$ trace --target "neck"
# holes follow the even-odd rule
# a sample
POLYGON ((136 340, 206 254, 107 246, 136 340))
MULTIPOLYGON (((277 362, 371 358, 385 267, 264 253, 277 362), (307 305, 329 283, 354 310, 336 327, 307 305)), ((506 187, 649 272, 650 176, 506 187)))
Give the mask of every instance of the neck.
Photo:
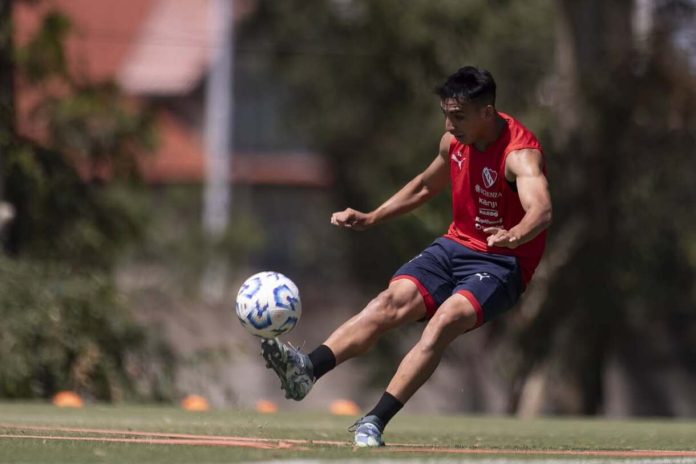
POLYGON ((476 149, 482 152, 486 150, 491 144, 497 140, 507 125, 504 119, 496 112, 494 120, 490 125, 485 131, 482 137, 478 140, 473 143, 476 149))

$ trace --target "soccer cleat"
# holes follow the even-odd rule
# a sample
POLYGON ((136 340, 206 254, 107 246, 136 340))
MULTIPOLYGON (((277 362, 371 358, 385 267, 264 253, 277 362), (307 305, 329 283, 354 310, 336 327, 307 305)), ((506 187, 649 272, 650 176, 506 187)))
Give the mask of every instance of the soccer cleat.
POLYGON ((285 344, 276 339, 262 339, 261 345, 262 349, 262 355, 266 363, 266 367, 272 369, 277 375, 281 382, 281 387, 285 392, 286 398, 292 399, 298 401, 302 400, 309 392, 314 384, 313 367, 311 362, 308 356, 290 345, 285 344))
POLYGON ((349 431, 354 432, 354 444, 359 447, 377 447, 386 446, 382 438, 382 433, 384 426, 381 420, 377 416, 372 415, 363 417, 350 427, 349 431))

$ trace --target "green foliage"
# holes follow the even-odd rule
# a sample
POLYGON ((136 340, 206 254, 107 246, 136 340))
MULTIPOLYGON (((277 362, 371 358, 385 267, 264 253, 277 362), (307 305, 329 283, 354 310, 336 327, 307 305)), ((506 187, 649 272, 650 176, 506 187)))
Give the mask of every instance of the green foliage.
MULTIPOLYGON (((240 32, 239 45, 242 57, 270 51, 272 72, 288 89, 286 119, 298 123, 319 152, 325 154, 333 162, 338 194, 336 209, 350 206, 363 211, 374 208, 429 164, 436 154, 439 140, 444 130, 439 103, 431 90, 461 65, 474 64, 490 69, 499 83, 499 107, 525 120, 527 116, 536 124, 533 129, 542 129, 549 116, 543 111, 532 112, 529 108, 536 98, 536 89, 547 75, 552 57, 551 1, 545 0, 521 3, 508 1, 491 2, 480 0, 471 2, 422 0, 405 3, 395 0, 359 0, 348 2, 294 0, 280 2, 270 0, 259 2, 259 10, 240 32)), ((451 218, 449 200, 444 195, 415 214, 384 227, 352 236, 355 252, 351 254, 356 275, 365 282, 381 285, 395 268, 435 236, 443 233, 451 218)))
POLYGON ((132 188, 119 191, 125 204, 140 205, 141 211, 148 214, 147 226, 141 238, 129 248, 122 259, 130 265, 159 269, 170 285, 166 286, 161 283, 147 292, 162 293, 162 299, 195 298, 200 289, 200 280, 213 258, 242 269, 246 267, 250 258, 262 248, 270 239, 259 223, 253 211, 246 211, 239 205, 230 217, 231 226, 216 243, 212 243, 202 227, 200 206, 202 202, 202 187, 198 185, 170 185, 155 189, 132 188))
POLYGON ((137 111, 127 108, 117 87, 111 83, 77 86, 71 94, 61 97, 48 97, 35 111, 35 118, 46 122, 50 143, 55 149, 72 156, 74 162, 81 164, 89 177, 96 178, 105 176, 122 178, 137 177, 139 173, 138 157, 155 148, 157 141, 152 115, 144 108, 137 111))
POLYGON ((8 249, 13 255, 34 259, 65 262, 80 268, 93 268, 108 270, 112 268, 118 255, 128 243, 142 235, 144 215, 117 195, 118 188, 85 183, 78 174, 74 166, 59 152, 24 143, 16 146, 6 156, 5 198, 16 207, 17 215, 8 232, 8 249))
POLYGON ((118 400, 126 398, 172 398, 173 360, 170 350, 139 327, 118 296, 114 280, 114 269, 121 254, 135 241, 143 237, 147 215, 140 205, 131 203, 125 191, 137 182, 137 158, 155 145, 154 126, 148 113, 128 106, 116 87, 110 83, 85 83, 69 74, 63 42, 71 30, 70 20, 57 10, 46 14, 37 33, 24 48, 15 53, 17 70, 40 98, 31 112, 32 122, 46 129, 41 141, 27 140, 12 132, 3 152, 2 181, 4 199, 15 207, 16 217, 3 234, 7 256, 0 256, 0 313, 3 323, 0 327, 0 395, 14 398, 45 397, 61 389, 70 388, 100 400, 118 400), (59 95, 48 92, 54 88, 61 89, 59 95))
POLYGON ((121 307, 110 276, 103 273, 79 273, 69 266, 57 264, 47 266, 45 262, 16 261, 0 258, 0 317, 3 321, 0 339, 0 396, 12 398, 47 397, 60 390, 71 389, 100 400, 121 400, 143 395, 154 397, 170 396, 171 356, 165 347, 147 340, 144 332, 121 307), (160 365, 165 369, 156 375, 148 370, 147 364, 160 365))
POLYGON ((29 82, 37 84, 50 78, 55 77, 69 80, 66 55, 63 44, 73 28, 68 17, 58 11, 52 11, 44 16, 41 26, 35 36, 22 48, 17 51, 16 56, 17 61, 29 82))
POLYGON ((681 415, 694 400, 693 395, 674 395, 679 389, 690 390, 696 375, 693 360, 696 337, 696 294, 692 291, 696 268, 688 256, 696 227, 693 220, 694 194, 692 173, 696 171, 694 152, 696 119, 696 78, 688 66, 688 58, 674 49, 675 24, 696 15, 696 9, 681 2, 666 2, 653 12, 654 30, 639 53, 631 39, 615 31, 630 31, 631 2, 588 2, 558 1, 560 17, 559 50, 575 50, 567 60, 559 60, 559 74, 573 72, 558 94, 564 105, 558 108, 558 171, 562 180, 554 189, 556 235, 551 244, 572 250, 561 264, 548 278, 549 296, 536 318, 517 327, 521 336, 516 350, 529 364, 549 367, 549 386, 544 396, 542 412, 557 412, 594 414, 611 405, 606 377, 618 373, 624 386, 621 402, 634 414, 681 415), (569 245, 574 223, 585 227, 569 245), (663 374, 668 371, 679 372, 679 380, 663 374), (591 17, 583 13, 591 9, 597 13, 591 17))
MULTIPOLYGON (((508 1, 294 0, 280 2, 266 0, 239 39, 243 52, 251 55, 270 50, 274 72, 289 88, 288 120, 300 122, 317 149, 333 161, 339 195, 336 208, 372 209, 427 165, 433 157, 443 128, 436 100, 428 91, 461 64, 474 64, 490 69, 498 82, 498 109, 514 114, 539 135, 546 149, 554 206, 554 227, 547 256, 551 274, 533 283, 543 290, 533 294, 543 309, 496 322, 495 332, 513 336, 505 347, 516 361, 500 367, 511 377, 511 411, 516 407, 515 392, 532 369, 548 366, 548 394, 539 402, 546 412, 598 413, 603 406, 609 360, 618 360, 636 371, 626 382, 650 399, 635 410, 655 414, 679 414, 679 401, 671 396, 677 388, 655 388, 665 380, 647 375, 667 363, 694 380, 693 358, 696 335, 694 280, 696 269, 693 173, 696 169, 693 153, 696 102, 693 67, 674 44, 676 30, 696 14, 685 2, 667 0, 653 10, 654 33, 638 47, 632 28, 632 2, 508 1), (550 106, 555 105, 556 121, 551 121, 550 106)), ((445 194, 437 202, 391 224, 353 236, 353 274, 379 288, 399 264, 444 230, 451 214, 445 194)))
POLYGON ((40 143, 15 137, 3 157, 5 194, 7 200, 14 205, 18 216, 9 229, 7 248, 14 256, 67 262, 79 268, 98 268, 105 271, 111 269, 124 246, 142 235, 145 217, 115 193, 119 188, 105 188, 96 181, 108 180, 113 187, 123 179, 137 180, 139 157, 155 146, 156 139, 153 121, 149 112, 128 107, 114 83, 77 83, 77 79, 68 74, 63 42, 72 29, 69 19, 57 10, 44 15, 41 26, 35 35, 18 53, 18 71, 41 97, 31 110, 31 122, 46 128, 46 134, 40 143), (64 87, 59 96, 48 92, 43 83, 59 80, 64 87))

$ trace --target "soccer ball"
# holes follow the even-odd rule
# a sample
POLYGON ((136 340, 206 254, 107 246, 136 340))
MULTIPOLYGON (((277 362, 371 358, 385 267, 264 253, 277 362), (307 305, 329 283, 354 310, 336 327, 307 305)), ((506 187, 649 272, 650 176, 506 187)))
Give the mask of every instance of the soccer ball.
POLYGON ((236 301, 236 313, 244 328, 253 335, 265 338, 273 338, 288 332, 294 328, 301 316, 301 304, 298 288, 290 279, 280 273, 272 272, 260 272, 248 278, 241 287, 238 293, 236 301))

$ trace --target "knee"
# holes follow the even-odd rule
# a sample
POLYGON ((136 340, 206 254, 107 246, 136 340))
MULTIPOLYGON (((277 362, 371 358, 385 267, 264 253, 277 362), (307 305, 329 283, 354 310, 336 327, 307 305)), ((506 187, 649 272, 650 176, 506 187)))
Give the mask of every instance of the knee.
POLYGON ((465 333, 475 327, 476 323, 476 313, 469 314, 468 312, 451 312, 443 311, 435 314, 424 331, 420 341, 421 349, 426 350, 432 350, 443 349, 457 337, 465 333))
POLYGON ((399 299, 395 292, 390 289, 386 289, 371 301, 363 311, 364 316, 376 324, 381 328, 387 329, 399 324, 405 303, 399 299))

